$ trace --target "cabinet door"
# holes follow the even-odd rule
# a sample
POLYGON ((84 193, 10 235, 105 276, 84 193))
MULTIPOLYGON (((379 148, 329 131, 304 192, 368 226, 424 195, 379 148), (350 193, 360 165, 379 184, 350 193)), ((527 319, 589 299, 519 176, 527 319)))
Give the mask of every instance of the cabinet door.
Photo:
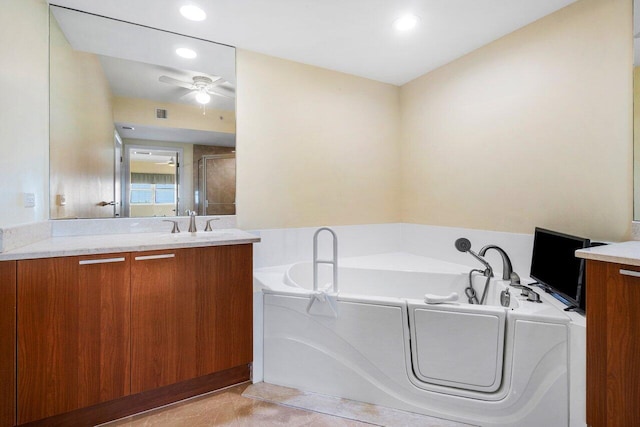
POLYGON ((132 392, 136 393, 190 379, 249 363, 252 359, 252 245, 235 245, 140 253, 135 255, 132 264, 132 392))
POLYGON ((132 301, 132 393, 137 393, 196 377, 195 364, 196 338, 195 334, 196 306, 194 273, 195 267, 193 251, 181 249, 170 251, 142 252, 133 255, 131 271, 132 301))
POLYGON ((637 306, 640 296, 640 267, 593 261, 588 261, 587 267, 587 422, 594 426, 640 426, 640 347, 640 311, 637 306))
POLYGON ((16 397, 15 393, 16 377, 16 361, 15 357, 16 335, 16 261, 0 262, 0 426, 11 426, 15 425, 15 413, 16 397))
POLYGON ((18 423, 25 423, 130 394, 130 271, 128 254, 89 256, 18 261, 18 423))
POLYGON ((199 344, 197 356, 198 374, 202 375, 250 363, 253 358, 252 344, 253 340, 252 326, 253 300, 252 255, 252 245, 240 245, 211 247, 199 249, 197 257, 198 268, 197 283, 197 340, 199 344))

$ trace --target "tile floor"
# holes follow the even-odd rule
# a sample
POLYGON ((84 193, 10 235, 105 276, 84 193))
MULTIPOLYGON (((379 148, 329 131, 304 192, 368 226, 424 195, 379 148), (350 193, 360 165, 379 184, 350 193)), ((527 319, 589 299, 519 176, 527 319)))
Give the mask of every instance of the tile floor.
POLYGON ((102 425, 102 427, 114 427, 118 426, 135 427, 181 427, 228 426, 237 427, 260 426, 325 426, 348 427, 371 426, 369 424, 305 410, 284 406, 274 403, 242 396, 242 392, 251 385, 247 383, 157 409, 102 425))
POLYGON ((254 384, 245 383, 161 408, 118 420, 102 425, 102 427, 163 427, 238 426, 300 426, 353 427, 377 425, 384 426, 462 427, 467 425, 347 400, 262 383, 254 384))

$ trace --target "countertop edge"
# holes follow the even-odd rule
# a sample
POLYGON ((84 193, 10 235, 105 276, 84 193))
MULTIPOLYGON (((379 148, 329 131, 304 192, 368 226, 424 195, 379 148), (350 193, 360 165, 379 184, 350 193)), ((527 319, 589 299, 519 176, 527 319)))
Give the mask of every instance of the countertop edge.
MULTIPOLYGON (((30 249, 28 246, 11 251, 0 253, 0 261, 9 261, 76 256, 98 255, 102 254, 151 251, 216 246, 222 246, 246 244, 250 244, 260 242, 260 238, 256 236, 249 237, 249 233, 241 232, 244 236, 207 240, 203 240, 167 242, 150 242, 131 244, 116 244, 109 242, 102 244, 96 242, 96 247, 68 248, 51 243, 51 249, 36 248, 30 249)), ((105 239, 104 235, 95 237, 99 240, 105 239)), ((146 235, 141 237, 148 237, 145 232, 140 234, 146 235)), ((60 238, 47 239, 50 241, 60 238)), ((38 246, 42 245, 41 241, 38 246)))
POLYGON ((599 261, 620 264, 635 266, 640 266, 640 241, 628 241, 604 246, 600 246, 577 250, 575 253, 576 257, 588 260, 599 261))

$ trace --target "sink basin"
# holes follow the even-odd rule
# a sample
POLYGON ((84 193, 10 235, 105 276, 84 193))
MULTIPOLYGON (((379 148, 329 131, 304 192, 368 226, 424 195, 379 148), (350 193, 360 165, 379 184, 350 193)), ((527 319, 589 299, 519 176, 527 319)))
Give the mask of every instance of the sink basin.
POLYGON ((186 232, 177 233, 170 235, 176 239, 182 239, 189 240, 193 239, 198 240, 214 240, 226 238, 233 236, 233 233, 229 232, 219 231, 214 230, 212 231, 198 231, 194 233, 186 232))

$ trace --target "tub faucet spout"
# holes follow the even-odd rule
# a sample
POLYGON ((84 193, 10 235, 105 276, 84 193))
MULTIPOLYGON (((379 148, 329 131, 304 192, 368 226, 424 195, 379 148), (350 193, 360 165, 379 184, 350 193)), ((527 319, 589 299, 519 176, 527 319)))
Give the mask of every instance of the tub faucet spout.
POLYGON ((496 245, 486 245, 479 251, 478 256, 484 257, 488 250, 493 249, 499 252, 502 258, 503 264, 503 270, 502 279, 505 280, 513 281, 517 280, 519 283, 519 277, 514 272, 510 259, 506 252, 501 248, 496 245))

